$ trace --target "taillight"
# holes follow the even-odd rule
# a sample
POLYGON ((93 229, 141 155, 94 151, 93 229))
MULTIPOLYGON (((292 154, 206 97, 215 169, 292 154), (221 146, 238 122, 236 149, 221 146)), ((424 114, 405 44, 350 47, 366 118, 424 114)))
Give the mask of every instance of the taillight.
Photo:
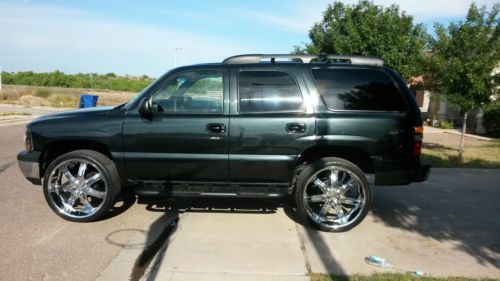
POLYGON ((421 153, 423 136, 424 128, 423 126, 419 126, 414 128, 414 137, 413 156, 417 157, 420 156, 421 153))

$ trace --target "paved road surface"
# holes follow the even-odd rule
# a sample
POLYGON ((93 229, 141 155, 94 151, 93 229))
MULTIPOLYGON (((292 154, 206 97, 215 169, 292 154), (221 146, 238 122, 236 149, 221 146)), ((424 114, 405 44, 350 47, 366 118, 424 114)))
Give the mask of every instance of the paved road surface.
POLYGON ((279 201, 249 200, 197 200, 137 202, 129 197, 121 208, 120 201, 110 218, 97 222, 82 224, 67 222, 54 215, 46 205, 40 187, 32 185, 23 178, 15 162, 15 154, 23 148, 22 140, 24 125, 1 127, 0 146, 0 226, 0 251, 2 258, 0 265, 0 280, 275 280, 308 280, 307 272, 330 272, 338 274, 368 273, 385 270, 364 264, 364 257, 375 254, 385 257, 399 267, 411 270, 419 269, 429 274, 500 277, 500 203, 500 170, 434 169, 430 182, 403 187, 375 187, 373 209, 364 222, 349 232, 340 234, 321 233, 304 226, 296 218, 293 208, 279 201), (171 224, 176 218, 178 222, 175 227, 171 224))
POLYGON ((0 265, 0 280, 95 280, 114 258, 124 248, 120 244, 126 243, 130 234, 147 232, 151 222, 155 221, 161 214, 144 210, 144 205, 134 205, 122 214, 100 222, 83 224, 67 222, 54 215, 46 205, 40 186, 34 186, 24 179, 15 162, 17 152, 23 149, 22 138, 24 131, 24 125, 16 125, 1 128, 2 133, 0 139, 0 187, 2 195, 0 199, 0 251, 2 258, 0 265))

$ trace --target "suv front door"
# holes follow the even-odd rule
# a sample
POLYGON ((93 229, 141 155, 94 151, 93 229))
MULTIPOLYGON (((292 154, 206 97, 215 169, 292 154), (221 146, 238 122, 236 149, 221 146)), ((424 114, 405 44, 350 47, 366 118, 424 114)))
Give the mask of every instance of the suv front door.
POLYGON ((275 67, 257 66, 246 66, 242 68, 235 67, 231 71, 231 109, 229 133, 229 178, 233 182, 286 183, 290 181, 300 153, 315 142, 315 121, 312 107, 308 101, 307 91, 303 84, 299 69, 295 67, 289 67, 285 69, 279 69, 275 67))
POLYGON ((128 113, 123 130, 124 156, 129 178, 136 179, 156 179, 198 181, 227 181, 228 141, 228 122, 227 109, 224 105, 224 96, 227 96, 227 71, 220 69, 197 69, 184 71, 170 75, 165 80, 152 94, 152 109, 153 113, 151 118, 145 118, 135 111, 128 113))

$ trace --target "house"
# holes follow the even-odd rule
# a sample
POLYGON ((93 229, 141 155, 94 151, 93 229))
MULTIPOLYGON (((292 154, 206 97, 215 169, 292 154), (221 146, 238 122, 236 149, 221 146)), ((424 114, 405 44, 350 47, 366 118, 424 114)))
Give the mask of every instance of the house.
MULTIPOLYGON (((431 98, 431 92, 427 90, 419 89, 419 86, 423 84, 423 76, 419 76, 415 77, 411 77, 408 86, 413 92, 420 108, 423 120, 428 120, 431 124, 437 121, 445 121, 452 122, 455 128, 462 127, 463 118, 458 109, 450 103, 437 97, 435 99, 431 98)), ((475 109, 469 115, 467 121, 467 132, 484 134, 485 130, 482 124, 483 111, 480 109, 475 109)))

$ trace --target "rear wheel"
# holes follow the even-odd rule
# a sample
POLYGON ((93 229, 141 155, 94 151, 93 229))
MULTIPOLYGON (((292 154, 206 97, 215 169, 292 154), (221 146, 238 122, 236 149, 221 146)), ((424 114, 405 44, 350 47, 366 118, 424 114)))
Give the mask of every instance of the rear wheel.
POLYGON ((372 197, 372 193, 368 182, 364 173, 354 164, 344 159, 331 157, 319 159, 309 164, 301 171, 296 183, 295 194, 295 201, 300 215, 318 229, 325 231, 336 232, 342 232, 351 229, 362 221, 371 207, 372 197))
POLYGON ((118 173, 114 164, 108 157, 98 152, 90 150, 77 150, 63 155, 54 160, 49 166, 45 174, 44 179, 43 187, 45 199, 53 211, 58 215, 67 220, 81 222, 93 221, 103 216, 114 204, 116 197, 120 190, 120 181, 118 173))

